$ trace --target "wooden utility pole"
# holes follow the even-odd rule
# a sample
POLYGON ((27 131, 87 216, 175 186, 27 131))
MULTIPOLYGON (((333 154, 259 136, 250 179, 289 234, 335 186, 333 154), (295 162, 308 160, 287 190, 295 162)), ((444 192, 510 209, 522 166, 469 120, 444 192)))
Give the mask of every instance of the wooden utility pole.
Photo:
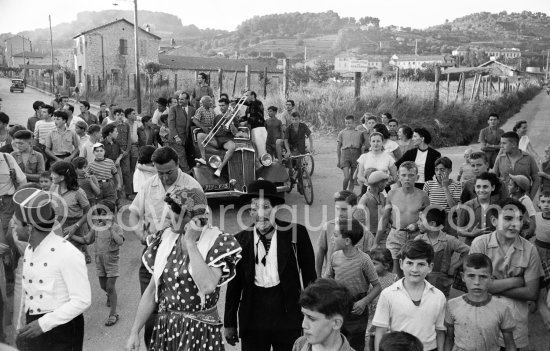
POLYGON ((355 72, 354 80, 355 86, 355 93, 354 95, 357 100, 360 96, 361 90, 361 81, 362 73, 360 72, 355 72))
POLYGON ((139 63, 139 50, 138 33, 139 29, 138 24, 138 13, 137 0, 133 0, 134 4, 134 31, 135 61, 135 85, 134 87, 136 92, 136 96, 137 114, 141 114, 141 91, 139 63))
POLYGON ((53 40, 51 22, 51 15, 49 15, 49 20, 50 38, 51 58, 51 65, 50 88, 50 92, 53 93, 54 91, 53 83, 54 67, 53 47, 53 40))

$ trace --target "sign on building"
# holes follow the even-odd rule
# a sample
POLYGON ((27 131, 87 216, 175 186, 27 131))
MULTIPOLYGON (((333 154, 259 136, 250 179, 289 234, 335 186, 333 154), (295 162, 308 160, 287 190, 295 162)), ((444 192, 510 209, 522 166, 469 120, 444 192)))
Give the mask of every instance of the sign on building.
POLYGON ((373 68, 369 64, 369 60, 359 60, 355 59, 343 60, 336 57, 335 64, 335 70, 339 71, 348 72, 366 72, 373 68))

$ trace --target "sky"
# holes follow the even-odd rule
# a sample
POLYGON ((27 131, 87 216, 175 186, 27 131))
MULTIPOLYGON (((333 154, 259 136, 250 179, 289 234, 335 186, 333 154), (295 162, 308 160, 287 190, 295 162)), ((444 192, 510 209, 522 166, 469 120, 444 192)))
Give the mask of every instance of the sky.
MULTIPOLYGON (((520 12, 525 10, 535 12, 544 12, 550 16, 550 0, 458 0, 377 0, 331 0, 217 0, 195 1, 171 0, 138 0, 138 9, 171 13, 179 17, 184 25, 194 24, 200 28, 211 28, 233 30, 243 21, 254 16, 288 12, 322 12, 331 10, 343 17, 355 17, 370 16, 379 18, 381 26, 395 25, 422 29, 430 26, 444 23, 446 19, 452 19, 476 12, 499 12, 505 10, 509 12, 520 12)), ((16 33, 20 31, 48 27, 48 15, 52 15, 52 25, 75 20, 77 12, 116 9, 133 10, 133 0, 127 0, 0 0, 0 33, 16 33), (118 1, 118 7, 112 4, 118 1)))

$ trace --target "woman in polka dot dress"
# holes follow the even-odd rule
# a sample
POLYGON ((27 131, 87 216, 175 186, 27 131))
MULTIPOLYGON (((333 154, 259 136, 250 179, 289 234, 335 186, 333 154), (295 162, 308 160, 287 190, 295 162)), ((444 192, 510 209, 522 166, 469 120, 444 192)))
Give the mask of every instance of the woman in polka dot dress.
POLYGON ((198 189, 180 190, 173 194, 168 194, 165 200, 170 206, 174 214, 171 227, 157 233, 148 240, 148 247, 143 256, 143 262, 152 275, 151 282, 142 296, 129 339, 125 350, 139 351, 139 332, 158 302, 159 312, 151 339, 150 351, 163 351, 224 350, 224 346, 221 331, 222 324, 217 313, 217 305, 220 287, 232 279, 235 274, 235 266, 240 258, 241 247, 231 235, 223 234, 220 230, 205 223, 206 203, 205 195, 198 189))

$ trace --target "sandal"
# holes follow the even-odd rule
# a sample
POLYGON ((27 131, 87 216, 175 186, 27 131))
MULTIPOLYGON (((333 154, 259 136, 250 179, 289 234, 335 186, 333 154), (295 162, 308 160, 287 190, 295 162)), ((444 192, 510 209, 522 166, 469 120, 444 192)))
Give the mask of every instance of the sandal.
POLYGON ((109 315, 109 316, 105 323, 105 326, 112 326, 117 323, 119 319, 119 315, 117 314, 113 314, 115 315, 109 315))

